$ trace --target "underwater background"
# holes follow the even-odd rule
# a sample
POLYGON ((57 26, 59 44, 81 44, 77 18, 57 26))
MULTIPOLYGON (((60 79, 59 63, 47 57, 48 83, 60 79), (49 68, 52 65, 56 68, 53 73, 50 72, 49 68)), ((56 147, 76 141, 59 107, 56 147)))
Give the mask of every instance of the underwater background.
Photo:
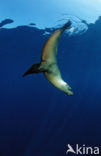
POLYGON ((52 33, 56 30, 56 28, 50 29, 52 28, 38 29, 33 23, 28 26, 26 25, 18 26, 14 28, 4 28, 3 25, 14 22, 10 19, 6 19, 0 23, 0 93, 0 156, 66 156, 67 144, 71 144, 74 149, 76 144, 95 147, 96 146, 101 147, 101 18, 99 18, 95 24, 87 24, 88 28, 85 33, 70 35, 65 32, 62 36, 59 42, 58 55, 58 63, 64 80, 69 83, 73 90, 75 96, 69 96, 52 86, 45 78, 43 74, 36 74, 30 75, 24 78, 22 76, 24 73, 32 64, 40 62, 41 48, 42 50, 43 45, 50 35, 52 33))

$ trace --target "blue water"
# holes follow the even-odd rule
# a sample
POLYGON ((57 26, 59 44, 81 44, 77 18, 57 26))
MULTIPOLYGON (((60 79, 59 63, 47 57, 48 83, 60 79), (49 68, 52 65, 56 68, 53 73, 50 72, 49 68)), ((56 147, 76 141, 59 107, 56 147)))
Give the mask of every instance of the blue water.
MULTIPOLYGON (((24 78, 22 76, 25 71, 34 63, 40 62, 41 49, 43 45, 49 36, 50 35, 42 35, 45 31, 35 27, 25 26, 20 26, 16 28, 9 29, 3 28, 0 29, 0 156, 66 156, 67 144, 71 144, 73 146, 78 143, 81 147, 84 143, 87 146, 99 146, 101 142, 101 18, 94 24, 88 25, 88 30, 84 34, 80 35, 69 36, 64 33, 59 42, 58 59, 59 66, 64 80, 68 82, 72 88, 74 93, 72 97, 65 94, 57 89, 48 82, 42 74, 30 75, 24 78)), ((48 29, 51 34, 54 30, 48 29)))

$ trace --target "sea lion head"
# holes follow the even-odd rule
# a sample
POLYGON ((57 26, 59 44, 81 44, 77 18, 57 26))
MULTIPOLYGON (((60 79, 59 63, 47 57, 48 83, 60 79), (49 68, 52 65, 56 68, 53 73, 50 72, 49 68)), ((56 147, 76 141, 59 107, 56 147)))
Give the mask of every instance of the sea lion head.
POLYGON ((67 94, 72 96, 73 94, 72 88, 64 81, 62 79, 58 81, 59 85, 59 89, 66 93, 67 94))

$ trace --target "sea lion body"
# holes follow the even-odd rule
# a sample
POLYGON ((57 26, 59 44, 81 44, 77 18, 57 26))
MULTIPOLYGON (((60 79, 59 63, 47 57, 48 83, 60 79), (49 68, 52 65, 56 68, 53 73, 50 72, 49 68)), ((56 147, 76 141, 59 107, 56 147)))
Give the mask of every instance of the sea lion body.
POLYGON ((39 64, 32 65, 31 68, 22 76, 25 76, 32 73, 38 73, 43 72, 45 76, 55 87, 69 95, 73 95, 73 93, 71 87, 63 80, 58 66, 57 59, 57 51, 59 38, 60 38, 62 34, 65 30, 65 29, 69 29, 71 25, 70 20, 69 22, 64 25, 64 26, 53 33, 46 42, 44 46, 43 46, 41 58, 41 63, 39 64))

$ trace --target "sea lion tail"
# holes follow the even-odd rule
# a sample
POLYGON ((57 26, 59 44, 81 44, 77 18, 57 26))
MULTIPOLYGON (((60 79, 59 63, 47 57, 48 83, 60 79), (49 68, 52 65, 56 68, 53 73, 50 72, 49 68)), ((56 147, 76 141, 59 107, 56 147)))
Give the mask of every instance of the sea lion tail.
POLYGON ((64 30, 72 28, 71 27, 72 23, 69 19, 68 22, 64 24, 65 25, 61 28, 64 32, 64 30))
POLYGON ((42 63, 37 63, 39 64, 34 64, 23 74, 23 78, 24 77, 27 75, 35 73, 40 73, 45 71, 44 67, 40 64, 42 63))

